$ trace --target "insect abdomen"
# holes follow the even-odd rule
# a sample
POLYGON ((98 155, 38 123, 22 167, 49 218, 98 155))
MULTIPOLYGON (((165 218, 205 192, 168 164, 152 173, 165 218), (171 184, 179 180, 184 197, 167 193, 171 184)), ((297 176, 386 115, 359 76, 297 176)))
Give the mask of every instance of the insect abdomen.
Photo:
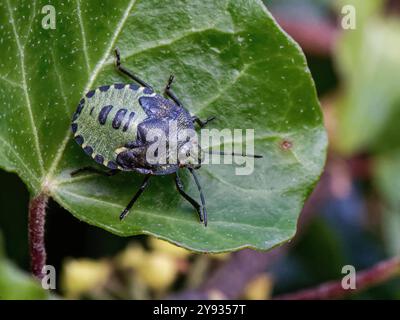
POLYGON ((152 93, 144 94, 144 88, 131 84, 116 84, 109 86, 103 86, 88 92, 80 102, 74 115, 71 127, 76 141, 84 150, 89 155, 97 162, 113 169, 119 168, 116 163, 116 157, 115 150, 136 139, 137 125, 147 117, 145 113, 138 102, 140 97, 152 95, 152 93))

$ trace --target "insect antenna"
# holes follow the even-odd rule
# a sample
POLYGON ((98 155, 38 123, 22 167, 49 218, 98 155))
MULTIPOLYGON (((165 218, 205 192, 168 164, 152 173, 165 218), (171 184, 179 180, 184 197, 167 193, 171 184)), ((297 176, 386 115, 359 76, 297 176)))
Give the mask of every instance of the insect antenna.
POLYGON ((241 153, 236 153, 234 152, 230 153, 226 153, 222 151, 218 151, 208 150, 208 154, 224 155, 239 156, 246 157, 259 158, 263 158, 263 156, 261 155, 257 155, 241 153))

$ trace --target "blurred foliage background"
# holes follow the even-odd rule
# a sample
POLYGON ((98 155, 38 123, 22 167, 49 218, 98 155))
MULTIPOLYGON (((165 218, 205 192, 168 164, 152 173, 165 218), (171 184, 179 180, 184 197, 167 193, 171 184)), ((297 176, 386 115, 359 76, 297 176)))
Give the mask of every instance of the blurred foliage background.
MULTIPOLYGON (((278 258, 248 279, 237 297, 248 299, 267 299, 273 296, 313 286, 329 280, 340 279, 343 265, 354 265, 357 270, 364 270, 385 259, 398 255, 400 248, 400 115, 400 1, 357 0, 347 1, 325 0, 265 0, 266 4, 283 28, 299 42, 306 54, 323 107, 330 140, 330 149, 325 173, 303 211, 297 236, 278 258), (356 30, 341 29, 342 6, 350 3, 356 7, 356 30)), ((56 295, 71 298, 92 298, 131 299, 163 298, 200 287, 220 268, 229 263, 235 254, 217 255, 198 255, 149 237, 121 238, 79 221, 52 201, 48 210, 46 242, 49 262, 58 270, 56 295)), ((29 195, 23 183, 15 175, 0 171, 0 229, 5 240, 3 244, 5 256, 0 257, 0 298, 29 297, 45 298, 22 270, 29 270, 27 235, 27 215, 29 195), (8 287, 7 278, 22 289, 7 296, 4 289, 8 287), (9 274, 19 274, 10 279, 9 274)), ((400 299, 400 279, 394 278, 369 289, 345 297, 349 299, 400 299)), ((225 298, 221 292, 215 290, 208 293, 208 298, 225 298)))

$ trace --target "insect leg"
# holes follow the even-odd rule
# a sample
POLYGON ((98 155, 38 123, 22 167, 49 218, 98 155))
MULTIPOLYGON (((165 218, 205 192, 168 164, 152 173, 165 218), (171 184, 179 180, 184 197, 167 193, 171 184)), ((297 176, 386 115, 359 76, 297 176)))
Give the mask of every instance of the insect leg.
POLYGON ((200 194, 200 196, 202 207, 204 223, 205 226, 207 226, 207 213, 205 205, 205 201, 201 186, 199 182, 198 178, 194 170, 195 169, 193 169, 189 167, 188 169, 192 175, 194 179, 200 194))
POLYGON ((201 205, 195 200, 186 193, 183 189, 183 185, 178 174, 178 172, 176 172, 175 175, 175 183, 178 191, 181 195, 184 198, 195 208, 199 216, 200 221, 203 222, 203 217, 201 211, 201 205))
POLYGON ((104 171, 97 169, 93 167, 88 166, 72 171, 70 174, 72 177, 83 173, 94 173, 107 176, 111 176, 115 175, 121 171, 117 170, 114 170, 104 171))
POLYGON ((125 218, 136 201, 146 188, 148 185, 149 177, 150 179, 151 175, 146 175, 139 189, 123 211, 120 215, 120 220, 122 220, 125 218))
POLYGON ((165 91, 165 94, 174 101, 177 105, 182 107, 182 104, 173 92, 172 93, 171 86, 174 79, 174 75, 170 75, 169 79, 164 91, 165 91))
POLYGON ((142 80, 138 77, 132 72, 127 69, 123 66, 121 64, 120 57, 120 53, 118 48, 115 49, 116 60, 115 64, 116 64, 117 69, 137 82, 141 85, 148 88, 152 89, 152 87, 144 81, 142 80))
POLYGON ((217 117, 213 116, 208 118, 204 121, 199 118, 196 116, 192 116, 192 121, 197 123, 200 127, 201 128, 202 128, 207 125, 210 121, 214 120, 217 117))

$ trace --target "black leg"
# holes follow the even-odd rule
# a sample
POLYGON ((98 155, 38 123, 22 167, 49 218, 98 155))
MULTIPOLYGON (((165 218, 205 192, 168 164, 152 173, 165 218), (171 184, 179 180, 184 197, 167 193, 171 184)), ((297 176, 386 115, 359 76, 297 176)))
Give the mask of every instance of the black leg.
POLYGON ((144 81, 142 80, 133 73, 121 65, 120 57, 120 53, 118 48, 115 49, 116 61, 116 65, 117 69, 137 82, 141 85, 148 88, 152 89, 152 87, 144 81))
POLYGON ((88 166, 72 171, 70 174, 72 177, 83 173, 94 173, 106 176, 111 176, 115 175, 121 171, 117 170, 114 170, 104 171, 97 169, 93 167, 88 166))
POLYGON ((200 221, 203 222, 203 218, 201 210, 201 205, 195 200, 186 193, 183 189, 183 185, 178 174, 178 172, 176 172, 175 177, 175 181, 178 192, 180 193, 182 197, 186 199, 196 210, 199 216, 200 221))
POLYGON ((146 175, 139 189, 131 200, 127 206, 120 215, 120 220, 122 220, 125 218, 136 201, 146 188, 148 185, 149 177, 150 179, 151 175, 146 175))
POLYGON ((165 91, 165 94, 174 101, 177 105, 182 107, 182 104, 173 92, 172 93, 171 86, 174 79, 174 76, 172 75, 170 75, 169 79, 164 91, 165 91))
POLYGON ((196 116, 192 116, 192 121, 197 123, 200 127, 201 128, 202 128, 208 124, 208 123, 216 118, 215 116, 210 117, 204 121, 200 119, 196 116))
POLYGON ((200 194, 201 203, 201 207, 203 212, 202 215, 203 215, 204 225, 207 226, 207 213, 205 205, 205 201, 201 186, 198 179, 194 169, 190 168, 188 168, 194 179, 200 194))

